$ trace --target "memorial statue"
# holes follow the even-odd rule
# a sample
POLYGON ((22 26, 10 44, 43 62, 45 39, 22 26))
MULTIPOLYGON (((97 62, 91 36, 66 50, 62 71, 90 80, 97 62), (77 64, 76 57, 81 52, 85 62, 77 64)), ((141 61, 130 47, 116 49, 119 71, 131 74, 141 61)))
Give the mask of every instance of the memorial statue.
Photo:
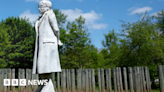
POLYGON ((51 78, 51 73, 54 72, 61 72, 61 69, 59 57, 58 46, 60 46, 63 44, 59 39, 60 33, 57 22, 56 17, 52 9, 52 3, 48 0, 43 0, 39 2, 39 11, 42 16, 36 21, 35 26, 36 33, 35 48, 34 56, 33 61, 33 71, 32 69, 33 74, 40 74, 38 75, 42 78, 40 79, 48 79, 48 83, 47 85, 43 85, 39 86, 39 87, 36 92, 55 92, 51 78))

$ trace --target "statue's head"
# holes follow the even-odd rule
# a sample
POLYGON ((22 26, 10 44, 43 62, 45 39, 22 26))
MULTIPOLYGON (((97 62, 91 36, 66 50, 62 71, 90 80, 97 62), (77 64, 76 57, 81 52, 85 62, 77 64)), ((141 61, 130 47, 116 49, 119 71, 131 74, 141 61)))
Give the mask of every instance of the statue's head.
POLYGON ((52 7, 52 3, 48 0, 41 0, 39 3, 39 10, 40 14, 45 14, 43 13, 51 9, 52 7))

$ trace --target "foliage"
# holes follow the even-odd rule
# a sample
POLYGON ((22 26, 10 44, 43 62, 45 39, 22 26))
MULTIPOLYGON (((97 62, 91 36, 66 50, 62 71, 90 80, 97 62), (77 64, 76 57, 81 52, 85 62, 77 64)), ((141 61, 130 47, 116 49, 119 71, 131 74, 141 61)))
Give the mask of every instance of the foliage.
POLYGON ((123 34, 121 35, 127 38, 120 41, 121 42, 121 46, 119 47, 124 47, 124 49, 120 52, 123 53, 124 53, 122 57, 123 57, 122 60, 119 65, 122 66, 137 66, 141 65, 143 66, 147 65, 163 63, 163 54, 164 56, 162 49, 164 44, 163 41, 159 35, 160 35, 158 28, 154 22, 152 21, 153 19, 153 17, 150 17, 145 14, 141 21, 140 20, 134 23, 124 23, 122 24, 123 30, 121 31, 127 34, 123 34))
POLYGON ((4 61, 8 64, 7 65, 6 67, 11 68, 20 68, 24 67, 25 68, 30 67, 31 69, 33 59, 34 45, 34 40, 35 36, 32 24, 26 19, 21 18, 21 19, 18 17, 10 17, 5 20, 2 20, 0 24, 1 25, 1 29, 0 27, 3 36, 6 36, 3 39, 8 42, 2 46, 4 46, 6 47, 2 48, 4 47, 1 47, 0 51, 5 51, 2 61, 4 61))
POLYGON ((102 54, 103 54, 105 62, 104 60, 104 68, 111 67, 112 68, 116 66, 118 62, 119 56, 119 49, 120 51, 118 41, 119 40, 118 35, 118 33, 117 35, 114 31, 114 28, 111 32, 110 29, 108 34, 105 34, 105 42, 103 39, 102 44, 104 47, 104 49, 99 53, 102 54))
POLYGON ((80 17, 71 23, 72 22, 68 22, 67 25, 67 29, 66 33, 64 37, 65 41, 64 42, 65 45, 63 46, 64 50, 64 55, 62 59, 63 59, 61 63, 62 63, 62 67, 69 68, 67 67, 76 68, 82 68, 86 66, 88 66, 89 62, 88 63, 89 59, 89 55, 87 51, 87 50, 89 47, 90 43, 90 39, 88 38, 89 34, 87 31, 87 29, 85 27, 85 19, 80 16, 80 17))
POLYGON ((164 10, 162 10, 158 12, 157 15, 156 17, 155 15, 156 19, 156 24, 157 22, 159 29, 160 27, 160 32, 161 30, 163 35, 164 33, 164 10))
POLYGON ((53 10, 56 16, 57 21, 59 28, 60 29, 64 27, 64 23, 66 23, 66 21, 67 15, 66 15, 63 13, 58 9, 55 9, 53 10))
MULTIPOLYGON (((152 84, 154 79, 158 78, 157 69, 157 64, 164 64, 164 23, 164 10, 160 11, 156 16, 151 17, 146 14, 142 15, 142 19, 132 23, 128 22, 122 21, 122 27, 120 33, 116 33, 114 29, 109 31, 109 33, 105 34, 104 37, 105 39, 101 42, 104 47, 101 51, 91 44, 91 40, 89 37, 90 34, 88 30, 85 25, 85 19, 80 16, 72 22, 67 21, 67 15, 63 14, 60 10, 54 9, 59 27, 60 31, 60 41, 65 44, 61 47, 59 47, 59 52, 61 64, 62 68, 96 68, 94 69, 101 68, 113 68, 118 66, 120 67, 149 66, 151 76, 152 84)), ((2 20, 0 24, 0 67, 3 68, 7 67, 10 68, 32 68, 33 55, 34 51, 35 33, 33 25, 26 19, 21 19, 18 17, 10 17, 5 20, 2 20)))
POLYGON ((7 65, 7 61, 6 63, 7 59, 5 56, 7 53, 6 53, 9 48, 10 48, 11 44, 11 41, 10 43, 9 38, 10 38, 7 32, 8 29, 4 27, 6 26, 2 25, 0 27, 0 66, 1 68, 5 68, 7 65))
POLYGON ((163 22, 164 16, 163 18, 163 13, 159 13, 158 16, 157 18, 156 16, 157 22, 153 21, 155 17, 149 16, 145 13, 143 16, 141 13, 142 18, 136 22, 131 23, 129 22, 121 21, 122 23, 122 28, 120 34, 118 35, 115 34, 114 30, 108 32, 110 33, 106 34, 105 35, 105 40, 102 41, 102 45, 104 46, 104 49, 100 52, 103 53, 103 54, 105 62, 103 67, 105 68, 106 66, 111 68, 116 66, 123 67, 143 66, 148 66, 150 70, 150 74, 152 82, 152 88, 156 87, 153 81, 154 80, 157 78, 158 78, 157 65, 160 64, 164 65, 164 45, 163 32, 161 35, 161 31, 163 31, 163 22))

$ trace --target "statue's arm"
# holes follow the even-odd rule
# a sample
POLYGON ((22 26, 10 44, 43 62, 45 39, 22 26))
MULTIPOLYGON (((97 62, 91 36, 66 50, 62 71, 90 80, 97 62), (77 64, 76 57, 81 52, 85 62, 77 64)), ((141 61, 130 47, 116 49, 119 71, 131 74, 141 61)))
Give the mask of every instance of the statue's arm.
POLYGON ((54 13, 52 13, 47 17, 49 18, 49 22, 53 31, 57 37, 58 41, 59 44, 60 31, 57 23, 56 17, 54 13))

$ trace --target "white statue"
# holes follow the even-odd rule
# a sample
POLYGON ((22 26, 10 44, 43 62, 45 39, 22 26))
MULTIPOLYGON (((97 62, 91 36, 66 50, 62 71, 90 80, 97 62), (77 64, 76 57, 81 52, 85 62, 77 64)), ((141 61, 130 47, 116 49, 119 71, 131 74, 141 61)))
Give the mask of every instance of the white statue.
POLYGON ((35 28, 36 32, 35 49, 33 63, 33 74, 40 74, 38 75, 42 78, 40 79, 50 79, 48 85, 44 86, 40 86, 37 91, 38 92, 55 92, 53 87, 52 81, 50 78, 52 72, 61 72, 60 60, 59 59, 58 45, 61 46, 62 44, 60 40, 59 41, 59 36, 60 34, 57 22, 56 17, 52 9, 52 3, 48 0, 41 0, 39 4, 39 11, 42 16, 36 21, 35 28), (39 91, 40 90, 42 91, 39 91))

